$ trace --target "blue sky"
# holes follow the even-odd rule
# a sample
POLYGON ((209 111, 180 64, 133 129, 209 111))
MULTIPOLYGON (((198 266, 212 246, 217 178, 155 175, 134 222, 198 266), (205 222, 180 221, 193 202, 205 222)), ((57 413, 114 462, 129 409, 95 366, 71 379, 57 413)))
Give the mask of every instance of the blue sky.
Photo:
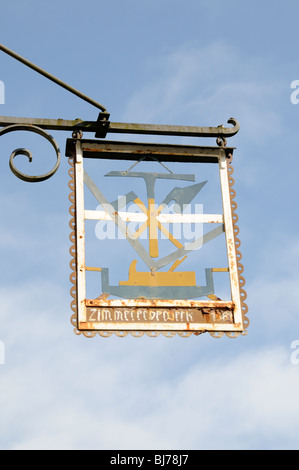
MULTIPOLYGON (((17 147, 32 147, 48 169, 47 149, 33 136, 10 134, 1 138, 0 184, 1 226, 0 341, 5 347, 5 364, 0 364, 0 449, 298 449, 299 417, 299 366, 292 343, 299 339, 297 259, 299 255, 298 226, 295 208, 298 189, 298 130, 299 106, 291 103, 291 82, 299 79, 297 35, 298 1, 238 1, 120 0, 53 1, 46 5, 35 0, 13 1, 1 6, 1 43, 29 59, 106 106, 113 121, 212 126, 223 124, 232 116, 238 119, 242 130, 229 141, 235 148, 234 162, 239 222, 250 324, 247 337, 214 339, 208 335, 188 338, 85 338, 74 334, 70 321, 68 164, 64 155, 67 133, 52 133, 62 150, 62 161, 58 173, 48 181, 33 185, 20 181, 9 171, 9 155, 17 147)), ((0 105, 0 115, 95 120, 99 111, 2 53, 0 57, 0 79, 5 85, 5 104, 0 105)))

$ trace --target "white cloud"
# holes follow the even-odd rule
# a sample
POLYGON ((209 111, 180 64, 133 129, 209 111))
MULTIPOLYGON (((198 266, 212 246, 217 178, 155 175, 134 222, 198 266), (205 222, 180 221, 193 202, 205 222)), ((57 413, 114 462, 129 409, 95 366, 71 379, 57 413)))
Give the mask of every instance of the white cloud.
POLYGON ((275 348, 269 350, 265 349, 247 352, 234 359, 213 361, 206 365, 203 361, 169 387, 165 403, 151 416, 146 424, 147 429, 156 427, 160 428, 160 435, 166 438, 171 438, 173 448, 221 449, 234 448, 255 449, 265 444, 265 435, 271 448, 279 447, 279 440, 282 436, 282 447, 286 445, 292 446, 297 445, 295 437, 298 430, 298 418, 299 406, 296 399, 296 391, 299 379, 298 372, 295 367, 290 365, 288 356, 284 350, 275 348))
MULTIPOLYGON (((108 449, 249 448, 258 448, 264 445, 274 448, 289 448, 297 446, 298 420, 299 406, 296 392, 299 385, 298 366, 291 365, 291 345, 253 348, 244 337, 230 349, 227 340, 215 340, 209 337, 173 340, 162 338, 88 339, 74 336, 69 319, 71 313, 63 290, 53 283, 26 283, 16 291, 12 288, 1 292, 2 339, 6 346, 6 364, 0 368, 1 412, 0 447, 12 449, 108 449)), ((262 301, 267 305, 269 299, 264 297, 262 301)))
MULTIPOLYGON (((15 449, 223 449, 236 448, 253 449, 265 446, 272 448, 296 448, 297 444, 299 406, 297 396, 299 383, 298 366, 291 365, 290 356, 291 350, 279 347, 250 349, 246 352, 234 354, 223 353, 209 360, 205 356, 210 355, 215 346, 214 340, 205 342, 205 352, 193 362, 181 369, 177 363, 175 376, 169 377, 167 369, 175 356, 171 355, 176 348, 182 354, 184 350, 179 341, 175 343, 171 340, 105 339, 96 338, 89 340, 67 335, 57 312, 43 312, 38 320, 37 311, 25 319, 14 317, 15 326, 20 326, 9 343, 8 353, 15 348, 19 351, 9 356, 7 364, 0 369, 1 411, 0 439, 2 448, 15 449), (29 326, 36 331, 28 336, 29 326)), ((191 340, 190 347, 196 351, 191 340)))

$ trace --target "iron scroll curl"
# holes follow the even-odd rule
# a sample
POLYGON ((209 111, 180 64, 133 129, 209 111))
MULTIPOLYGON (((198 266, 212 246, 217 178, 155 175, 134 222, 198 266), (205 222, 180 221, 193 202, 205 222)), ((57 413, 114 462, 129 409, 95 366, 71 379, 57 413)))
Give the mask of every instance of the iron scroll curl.
POLYGON ((10 132, 19 131, 26 131, 35 133, 41 136, 50 142, 55 151, 56 155, 56 162, 53 168, 48 172, 44 174, 35 176, 25 174, 21 172, 16 168, 14 164, 14 160, 15 156, 19 155, 23 155, 27 157, 31 163, 32 159, 32 153, 28 150, 24 148, 19 148, 15 150, 12 153, 10 157, 9 164, 11 170, 15 176, 24 181, 29 182, 39 182, 47 180, 55 174, 59 167, 61 158, 61 154, 60 149, 53 137, 42 129, 36 126, 23 124, 16 124, 0 129, 0 136, 4 135, 10 132))

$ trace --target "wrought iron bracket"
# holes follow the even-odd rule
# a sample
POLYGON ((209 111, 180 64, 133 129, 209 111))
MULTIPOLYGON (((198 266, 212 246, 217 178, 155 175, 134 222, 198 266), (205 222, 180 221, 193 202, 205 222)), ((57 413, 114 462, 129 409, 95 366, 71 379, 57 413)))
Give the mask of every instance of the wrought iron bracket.
POLYGON ((99 114, 97 121, 84 121, 80 119, 73 120, 6 117, 0 117, 0 136, 9 132, 21 130, 37 133, 48 140, 51 143, 55 150, 57 158, 56 164, 52 170, 44 175, 34 176, 25 175, 14 167, 13 160, 16 155, 22 154, 28 157, 30 162, 32 158, 31 152, 26 149, 18 149, 13 152, 10 158, 10 168, 16 176, 25 181, 32 182, 38 182, 50 178, 58 169, 60 162, 60 151, 58 146, 53 137, 46 132, 46 130, 63 131, 71 131, 73 138, 82 138, 84 132, 90 132, 95 133, 95 136, 102 139, 106 137, 108 133, 131 134, 156 135, 190 137, 216 137, 217 146, 226 148, 227 138, 235 135, 239 130, 240 126, 237 120, 233 118, 228 119, 228 123, 233 125, 233 127, 224 127, 223 125, 216 127, 206 127, 184 126, 164 125, 129 123, 118 123, 109 121, 110 114, 104 111, 99 114))
POLYGON ((149 124, 114 122, 109 121, 110 114, 106 112, 101 112, 98 117, 98 121, 87 121, 79 119, 72 120, 56 119, 26 118, 0 116, 0 127, 4 127, 17 124, 22 125, 33 125, 45 130, 66 131, 77 131, 95 133, 95 137, 100 138, 105 138, 108 133, 117 134, 130 134, 153 135, 188 137, 203 137, 216 138, 219 146, 226 144, 226 139, 237 134, 240 128, 239 122, 234 118, 230 118, 227 122, 234 127, 225 127, 222 125, 215 127, 189 126, 173 125, 149 124))
POLYGON ((238 121, 231 117, 227 122, 234 127, 225 127, 222 125, 214 127, 182 126, 109 122, 110 115, 104 106, 47 72, 2 44, 0 44, 0 50, 75 95, 92 105, 101 110, 99 115, 97 121, 84 121, 80 119, 73 120, 53 119, 39 119, 7 117, 0 117, 0 136, 14 130, 26 130, 38 133, 47 139, 53 146, 56 152, 57 160, 55 167, 47 174, 34 177, 20 173, 13 164, 13 160, 16 155, 22 154, 28 157, 30 162, 32 159, 31 153, 25 149, 18 149, 11 155, 10 162, 10 166, 15 175, 24 180, 32 182, 41 181, 50 177, 57 171, 60 160, 60 152, 55 140, 44 130, 67 131, 71 131, 73 138, 81 138, 84 132, 94 132, 96 138, 105 138, 108 133, 127 134, 159 135, 168 136, 203 137, 216 137, 218 147, 226 147, 228 137, 234 136, 238 132, 240 127, 238 121))

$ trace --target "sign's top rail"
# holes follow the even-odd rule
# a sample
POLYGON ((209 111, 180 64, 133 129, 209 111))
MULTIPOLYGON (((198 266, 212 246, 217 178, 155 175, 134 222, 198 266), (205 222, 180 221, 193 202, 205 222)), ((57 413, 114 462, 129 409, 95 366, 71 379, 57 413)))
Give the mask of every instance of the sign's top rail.
POLYGON ((68 157, 74 157, 76 150, 76 142, 79 140, 82 152, 84 158, 99 159, 128 160, 136 161, 157 159, 157 161, 170 162, 197 163, 196 162, 218 163, 221 156, 225 157, 229 159, 233 156, 234 147, 216 146, 194 146, 163 144, 124 142, 100 140, 76 139, 67 139, 66 144, 66 150, 65 155, 68 157))

